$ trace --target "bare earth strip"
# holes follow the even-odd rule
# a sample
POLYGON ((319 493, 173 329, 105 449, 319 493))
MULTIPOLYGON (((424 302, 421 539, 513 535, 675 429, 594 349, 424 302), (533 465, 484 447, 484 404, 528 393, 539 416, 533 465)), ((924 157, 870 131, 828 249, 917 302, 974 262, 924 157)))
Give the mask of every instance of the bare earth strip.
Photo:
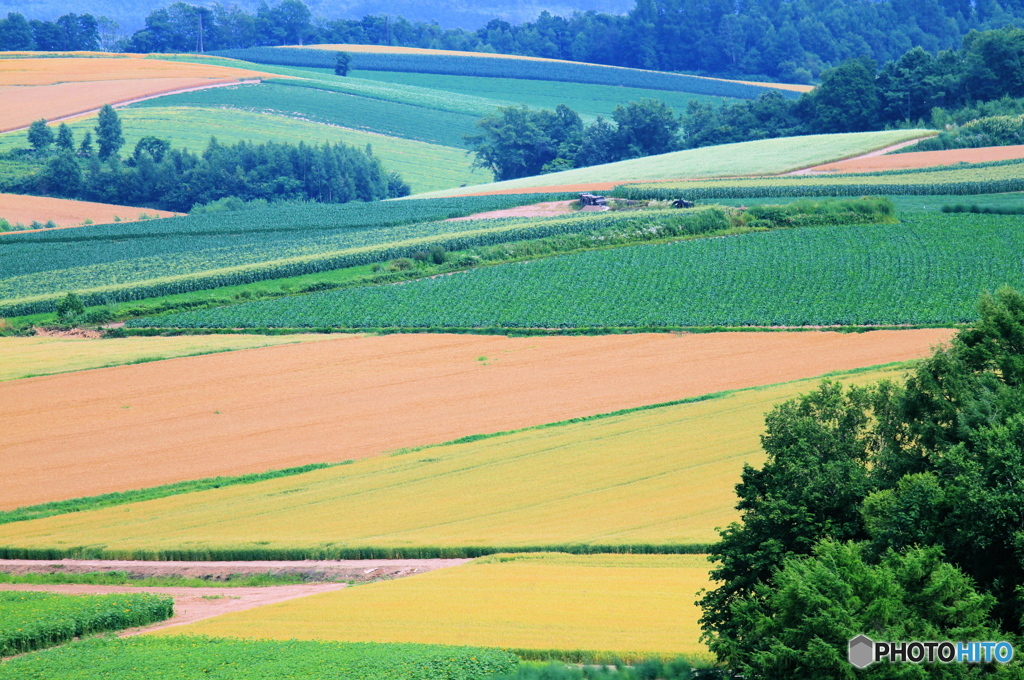
MULTIPOLYGON (((205 563, 80 560, 45 561, 19 560, 0 560, 0 571, 11 573, 76 573, 117 570, 140 576, 167 576, 172 575, 195 576, 239 574, 322 574, 329 578, 365 581, 398 578, 463 564, 469 561, 464 559, 320 561, 286 562, 273 561, 251 562, 209 562, 205 563), (61 567, 57 569, 42 568, 52 565, 61 567)), ((72 594, 155 593, 174 597, 175 615, 170 619, 156 624, 124 631, 121 635, 132 635, 192 623, 219 615, 343 589, 347 583, 315 583, 280 586, 246 587, 153 587, 64 584, 47 585, 0 583, 0 590, 19 591, 39 591, 72 594)))
MULTIPOLYGON (((891 155, 883 155, 891 149, 855 158, 826 164, 792 174, 872 172, 942 166, 960 163, 977 163, 1017 159, 1024 158, 1024 145, 990 147, 902 153, 891 155)), ((917 141, 895 146, 898 148, 917 141)))
POLYGON ((348 337, 300 345, 264 348, 0 383, 3 425, 1 509, 219 475, 234 475, 307 464, 370 457, 403 447, 440 442, 471 434, 502 431, 726 390, 806 378, 827 372, 919 358, 952 335, 950 329, 926 329, 845 334, 835 332, 668 334, 521 338, 430 334, 348 337))
POLYGON ((471 220, 513 217, 536 217, 557 216, 572 213, 571 204, 572 200, 545 202, 507 209, 479 213, 463 217, 449 219, 448 221, 467 221, 471 220))
MULTIPOLYGON (((60 227, 81 226, 86 219, 96 224, 113 223, 116 218, 121 221, 129 222, 141 219, 143 215, 162 217, 176 216, 180 213, 143 208, 56 198, 31 196, 0 193, 0 217, 13 224, 30 224, 34 221, 44 223, 50 219, 60 227)), ((40 230, 25 230, 16 233, 26 233, 40 230)))

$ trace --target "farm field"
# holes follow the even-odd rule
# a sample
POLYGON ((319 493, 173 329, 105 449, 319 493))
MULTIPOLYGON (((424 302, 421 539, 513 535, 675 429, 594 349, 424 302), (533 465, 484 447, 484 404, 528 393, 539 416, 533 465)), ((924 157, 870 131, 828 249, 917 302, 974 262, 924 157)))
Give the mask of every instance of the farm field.
MULTIPOLYGON (((203 555, 217 559, 350 558, 355 550, 384 557, 472 556, 474 551, 571 550, 573 546, 602 546, 606 551, 626 548, 698 551, 718 538, 715 530, 737 519, 734 488, 744 465, 764 462, 760 442, 765 413, 777 403, 815 388, 816 378, 735 392, 717 398, 631 412, 582 422, 532 429, 464 443, 452 443, 256 483, 189 493, 130 504, 0 525, 0 546, 6 549, 73 549, 80 545, 106 549, 108 558, 187 558, 203 555)), ((860 384, 903 375, 903 367, 857 372, 839 379, 860 384)))
POLYGON ((845 334, 824 332, 514 338, 495 336, 406 335, 352 337, 280 347, 270 347, 0 383, 0 401, 10 405, 5 415, 5 445, 0 458, 6 472, 1 509, 221 475, 243 474, 307 464, 365 458, 402 448, 446 441, 471 434, 502 431, 707 394, 921 357, 935 344, 950 338, 951 330, 929 329, 845 334))
POLYGON ((99 676, 122 680, 193 680, 198 677, 227 678, 234 680, 262 680, 287 677, 296 680, 319 680, 328 677, 338 680, 464 680, 492 672, 514 672, 519 661, 512 655, 500 650, 445 646, 368 644, 340 644, 306 641, 250 641, 179 636, 159 637, 95 638, 76 642, 51 651, 26 655, 0 664, 0 678, 7 680, 45 679, 59 677, 65 680, 93 680, 99 676))
POLYGON ((306 120, 455 148, 464 149, 462 134, 473 134, 479 115, 438 110, 415 105, 360 96, 311 87, 302 87, 277 83, 264 83, 243 87, 219 88, 167 96, 141 103, 137 107, 160 106, 213 108, 224 107, 298 117, 306 120))
POLYGON ((0 242, 5 257, 0 261, 0 314, 11 317, 53 310, 56 300, 70 290, 81 293, 87 305, 105 304, 326 271, 413 256, 416 252, 436 246, 451 250, 600 228, 607 222, 594 214, 572 222, 514 221, 443 221, 449 218, 531 203, 533 198, 496 196, 440 201, 396 201, 337 205, 315 204, 278 204, 263 208, 168 219, 159 223, 109 224, 31 234, 8 234, 0 242), (63 248, 53 246, 58 243, 73 245, 63 248))
POLYGON ((141 338, 135 337, 106 339, 53 337, 38 335, 29 337, 0 337, 0 353, 5 357, 0 367, 0 382, 33 376, 46 375, 210 353, 322 340, 331 338, 326 335, 255 336, 247 335, 209 335, 141 338))
MULTIPOLYGON (((360 147, 371 145, 376 156, 381 159, 389 171, 397 171, 415 192, 454 187, 463 184, 481 181, 490 175, 482 170, 472 168, 472 162, 464 150, 305 120, 292 116, 230 109, 161 105, 125 108, 118 111, 124 130, 127 149, 132 149, 143 136, 154 136, 169 140, 174 147, 184 147, 198 153, 206 149, 211 137, 215 137, 219 143, 229 145, 240 141, 317 144, 342 143, 360 147)), ((27 146, 25 132, 15 132, 0 135, 0 151, 27 146)), ((81 139, 87 131, 93 131, 96 125, 95 116, 68 123, 77 139, 81 139)), ((163 104, 166 98, 159 98, 152 103, 163 104)))
POLYGON ((1004 285, 1023 286, 1024 239, 1015 216, 918 214, 905 216, 901 223, 779 230, 661 244, 635 245, 497 265, 395 285, 353 288, 133 320, 127 325, 164 328, 304 328, 330 326, 346 328, 666 328, 727 326, 950 325, 974 320, 978 295, 1004 285))
POLYGON ((249 69, 134 58, 25 58, 4 60, 4 69, 0 71, 0 97, 5 102, 0 116, 0 132, 26 127, 34 120, 41 118, 51 120, 90 112, 108 103, 115 104, 174 91, 221 84, 260 77, 259 73, 249 69))
POLYGON ((150 209, 54 198, 0 193, 0 217, 6 220, 13 225, 30 225, 34 222, 45 223, 52 220, 57 226, 68 227, 81 226, 87 223, 101 224, 119 221, 131 222, 156 217, 173 217, 179 213, 150 209))
POLYGON ((1024 145, 955 149, 939 151, 926 151, 910 152, 834 162, 810 168, 811 172, 838 173, 858 173, 946 166, 961 163, 981 163, 1019 159, 1024 158, 1024 145))
POLYGON ((633 181, 777 174, 858 155, 904 141, 933 134, 925 130, 895 130, 891 131, 808 136, 747 142, 694 149, 547 174, 538 176, 429 193, 416 197, 423 198, 536 190, 546 187, 566 187, 591 183, 625 183, 633 181))
POLYGON ((599 555, 577 556, 539 554, 510 557, 496 556, 410 578, 372 584, 211 619, 184 627, 187 633, 262 638, 389 642, 429 641, 439 644, 466 644, 526 650, 600 650, 633 659, 649 655, 708 657, 707 650, 698 641, 696 593, 709 585, 706 558, 701 555, 599 555))

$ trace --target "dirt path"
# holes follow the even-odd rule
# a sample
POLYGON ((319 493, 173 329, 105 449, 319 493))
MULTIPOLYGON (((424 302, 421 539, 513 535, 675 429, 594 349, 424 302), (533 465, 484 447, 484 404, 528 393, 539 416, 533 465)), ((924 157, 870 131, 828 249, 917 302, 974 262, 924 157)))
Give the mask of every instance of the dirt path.
MULTIPOLYGON (((0 560, 0 571, 11 573, 78 573, 98 571, 124 571, 136 576, 221 576, 257 573, 298 574, 363 581, 403 577, 462 564, 469 561, 465 559, 429 559, 419 560, 315 561, 193 562, 164 562, 85 560, 38 561, 34 560, 0 560)), ((48 592, 70 594, 154 593, 173 597, 175 614, 172 618, 152 625, 125 630, 120 635, 129 636, 190 623, 224 614, 346 588, 348 583, 315 583, 281 586, 249 587, 143 587, 135 586, 2 584, 0 590, 48 592)))
POLYGON ((459 218, 451 218, 446 221, 464 221, 482 219, 513 217, 533 217, 556 216, 573 212, 570 206, 573 200, 544 202, 507 209, 479 213, 459 218))
POLYGON ((853 157, 811 167, 797 170, 787 173, 783 175, 800 175, 833 174, 829 171, 823 169, 826 167, 839 163, 843 163, 861 161, 865 159, 879 157, 908 146, 915 144, 923 139, 930 138, 926 137, 917 138, 896 144, 864 154, 853 157))

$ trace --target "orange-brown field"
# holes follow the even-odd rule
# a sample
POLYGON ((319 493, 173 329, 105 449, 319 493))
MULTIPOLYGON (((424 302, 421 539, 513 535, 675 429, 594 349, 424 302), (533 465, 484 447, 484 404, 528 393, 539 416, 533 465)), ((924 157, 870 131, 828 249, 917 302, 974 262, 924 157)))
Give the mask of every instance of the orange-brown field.
POLYGON ((621 336, 513 338, 498 336, 419 335, 353 336, 302 345, 264 348, 0 383, 0 403, 5 404, 0 466, 4 471, 0 509, 217 475, 231 475, 311 463, 370 457, 403 447, 439 442, 471 434, 500 431, 737 388, 767 384, 924 356, 933 345, 950 339, 953 330, 927 329, 846 334, 830 332, 684 334, 646 334, 621 336))
POLYGON ((888 155, 872 155, 830 163, 810 168, 811 172, 851 173, 921 168, 950 165, 961 163, 977 163, 1024 158, 1024 145, 1006 146, 903 153, 888 155))
POLYGON ((30 224, 34 222, 44 223, 51 220, 61 227, 81 226, 88 220, 97 225, 117 221, 134 221, 151 217, 168 217, 180 214, 166 211, 108 204, 44 197, 0 193, 0 217, 13 224, 30 224))
MULTIPOLYGON (((430 55, 443 55, 492 58, 509 58, 536 61, 550 62, 577 63, 564 60, 518 55, 495 53, 473 52, 379 45, 327 44, 306 46, 313 49, 359 53, 417 54, 430 55)), ((700 77, 709 80, 714 80, 746 84, 802 92, 810 92, 814 86, 794 84, 757 82, 704 77, 700 77)), ((613 66, 608 66, 608 68, 620 68, 613 66)))
POLYGON ((5 102, 0 112, 0 132, 20 129, 41 118, 52 120, 87 114, 106 104, 122 104, 140 99, 179 91, 233 83, 265 75, 255 71, 227 67, 136 58, 22 58, 5 60, 0 75, 0 101, 5 102))

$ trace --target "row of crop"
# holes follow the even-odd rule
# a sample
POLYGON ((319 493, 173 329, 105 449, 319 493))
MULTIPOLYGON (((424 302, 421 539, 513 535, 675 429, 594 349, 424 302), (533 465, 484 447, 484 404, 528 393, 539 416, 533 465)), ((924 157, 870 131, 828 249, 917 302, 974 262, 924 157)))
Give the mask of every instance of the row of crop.
POLYGON ((36 592, 16 592, 0 592, 0 656, 8 656, 56 645, 83 635, 144 625, 170 618, 173 614, 173 602, 172 598, 148 594, 73 596, 36 592))
MULTIPOLYGON (((678 74, 582 63, 492 57, 437 54, 365 53, 350 53, 350 68, 357 70, 388 71, 555 81, 644 88, 741 99, 753 99, 770 90, 790 98, 798 98, 800 93, 761 86, 678 74)), ((217 51, 215 55, 252 62, 311 68, 333 68, 336 60, 335 53, 327 50, 296 48, 262 48, 217 51)))
POLYGON ((473 558, 502 553, 523 553, 556 552, 580 555, 603 554, 706 554, 711 546, 704 543, 648 543, 626 544, 550 543, 530 545, 430 546, 332 546, 278 547, 247 545, 235 547, 158 549, 110 549, 103 546, 82 546, 41 548, 0 546, 0 559, 60 560, 65 559, 144 560, 151 561, 214 561, 319 560, 439 559, 473 558))
POLYGON ((783 230, 659 245, 632 246, 478 269, 463 273, 401 285, 349 289, 137 320, 133 324, 175 328, 250 327, 500 327, 519 328, 861 325, 933 324, 965 322, 974 318, 977 295, 1005 284, 1024 286, 1024 236, 1013 217, 936 214, 897 224, 783 230))
POLYGON ((1004 179, 916 183, 893 183, 887 182, 848 184, 831 182, 821 179, 796 183, 766 180, 743 183, 735 182, 711 183, 705 182, 667 187, 656 185, 629 185, 616 187, 608 194, 615 197, 636 200, 673 200, 682 197, 692 200, 754 198, 817 197, 842 197, 880 195, 974 195, 1024 191, 1024 177, 1004 179))
POLYGON ((0 664, 0 680, 52 679, 73 680, 93 680, 97 678, 116 678, 120 680, 192 680, 205 677, 238 680, 261 680, 272 678, 358 680, 476 680, 498 673, 512 673, 519 664, 518 658, 508 651, 484 648, 413 644, 347 643, 312 641, 247 640, 190 636, 103 638, 80 641, 46 653, 23 656, 0 664))

